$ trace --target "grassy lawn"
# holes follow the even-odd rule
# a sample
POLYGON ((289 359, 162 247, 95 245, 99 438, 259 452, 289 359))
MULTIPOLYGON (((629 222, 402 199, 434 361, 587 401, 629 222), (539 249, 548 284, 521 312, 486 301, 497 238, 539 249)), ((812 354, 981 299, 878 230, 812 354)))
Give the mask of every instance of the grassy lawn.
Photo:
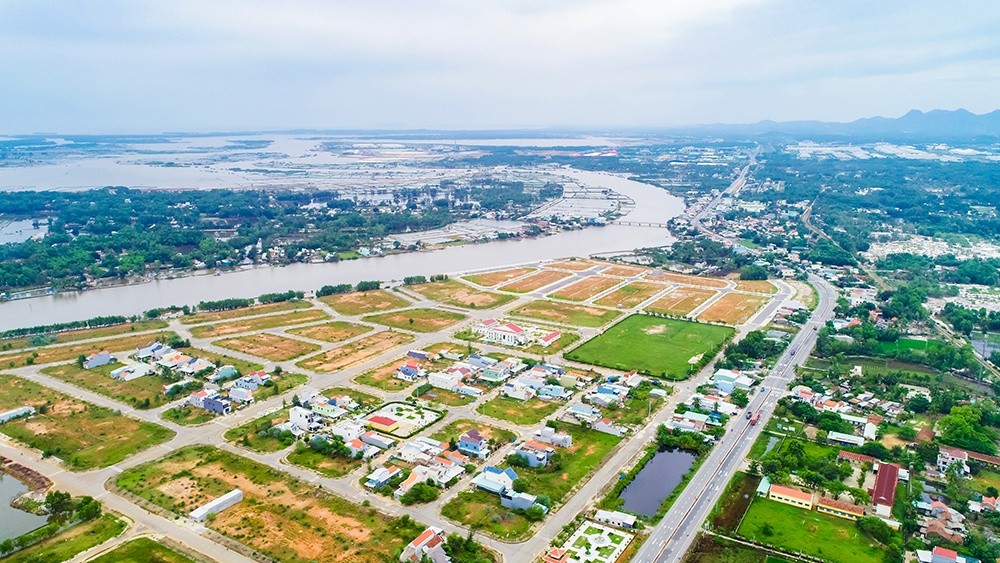
POLYGON ((1 432, 34 448, 61 458, 67 467, 75 471, 114 465, 132 454, 170 439, 175 434, 164 427, 126 417, 111 410, 87 403, 41 386, 35 383, 0 373, 0 387, 4 390, 0 397, 0 411, 28 405, 47 412, 7 422, 0 426, 1 432))
POLYGON ((757 498, 751 505, 738 529, 738 535, 794 552, 802 552, 828 561, 851 563, 882 562, 883 551, 882 546, 862 533, 852 521, 802 509, 763 498, 757 498), (770 524, 771 534, 765 534, 764 524, 770 524))
POLYGON ((432 388, 418 397, 426 401, 454 407, 462 406, 470 404, 475 401, 475 397, 448 390, 436 388, 432 388))
POLYGON ((261 358, 274 362, 287 361, 319 350, 320 346, 307 342, 269 333, 258 333, 239 337, 214 341, 214 345, 261 358))
POLYGON ((554 401, 544 401, 537 398, 533 398, 526 401, 521 401, 503 396, 499 396, 478 406, 476 410, 482 414, 524 426, 535 424, 557 411, 561 403, 554 401))
MULTIPOLYGON (((168 322, 159 319, 127 323, 105 327, 73 330, 45 335, 45 337, 55 339, 47 345, 73 342, 81 340, 110 337, 135 332, 139 332, 167 328, 168 322)), ((0 351, 12 350, 31 346, 32 337, 22 337, 0 340, 0 351)))
POLYGON ((573 445, 567 448, 555 447, 556 451, 562 454, 562 467, 556 471, 549 468, 519 468, 515 470, 527 486, 527 491, 533 494, 547 494, 555 502, 560 502, 569 491, 588 474, 601 466, 601 462, 622 439, 622 438, 570 424, 561 424, 558 429, 573 436, 573 445))
POLYGON ((471 429, 477 429, 485 438, 497 440, 498 442, 505 443, 514 440, 517 436, 514 432, 467 419, 460 419, 451 422, 430 436, 431 439, 442 441, 448 441, 452 439, 458 440, 461 435, 471 429))
POLYGON ((983 469, 977 475, 973 477, 971 482, 972 488, 981 493, 985 493, 986 489, 991 486, 1000 490, 1000 473, 991 470, 983 469))
POLYGON ((365 314, 402 308, 411 305, 409 301, 398 295, 385 290, 375 290, 371 291, 347 293, 321 297, 320 300, 328 305, 338 313, 349 316, 356 316, 365 314))
POLYGON ((38 563, 57 562, 70 560, 78 554, 121 534, 127 527, 126 522, 111 513, 105 513, 97 519, 77 525, 43 541, 7 557, 5 561, 9 563, 38 563))
POLYGON ((165 410, 161 415, 164 420, 170 421, 180 425, 191 426, 203 424, 214 420, 216 415, 204 409, 198 408, 187 404, 165 410))
POLYGON ((185 324, 192 324, 218 321, 248 316, 282 312, 297 309, 308 308, 312 306, 308 301, 287 301, 276 303, 258 305, 242 308, 219 311, 202 312, 181 317, 180 321, 185 324))
POLYGON ((287 391, 305 384, 308 380, 308 376, 301 374, 284 372, 280 375, 272 375, 272 379, 273 385, 269 386, 265 385, 258 388, 254 393, 254 397, 256 401, 261 401, 271 397, 280 395, 287 391))
POLYGON ((364 317, 364 321, 375 323, 390 327, 420 332, 437 332, 467 318, 465 315, 448 311, 424 308, 416 308, 364 317))
POLYGON ((305 444, 299 443, 296 447, 286 458, 288 462, 310 469, 327 477, 336 478, 344 476, 363 464, 363 461, 340 456, 326 456, 315 451, 305 444))
POLYGON ((621 313, 613 310, 556 301, 538 300, 512 310, 511 314, 534 318, 556 323, 595 328, 603 326, 619 317, 621 313))
POLYGON ((120 545, 113 550, 91 561, 91 563, 194 563, 193 560, 163 544, 145 537, 140 537, 120 545))
POLYGON ((384 365, 364 373, 354 378, 355 382, 372 387, 388 391, 398 391, 407 388, 415 383, 407 381, 394 377, 403 360, 397 360, 384 365))
POLYGON ((526 535, 531 526, 531 522, 522 515, 516 513, 512 510, 501 506, 499 497, 481 490, 475 490, 461 493, 441 507, 441 514, 445 517, 477 530, 503 539, 518 539, 526 535))
POLYGON ((401 345, 412 343, 416 339, 411 335, 406 333, 389 331, 383 331, 351 342, 330 350, 311 356, 299 361, 296 365, 319 372, 331 372, 366 360, 401 345))
POLYGON ((235 320, 227 322, 199 326, 191 328, 191 334, 198 338, 221 336, 299 324, 326 319, 330 318, 322 311, 317 309, 310 309, 268 316, 235 320))
POLYGON ((178 349, 182 352, 187 355, 206 359, 218 366, 231 365, 235 367, 240 373, 245 374, 263 369, 263 364, 243 360, 222 354, 208 351, 192 347, 178 349))
POLYGON ((276 560, 294 562, 382 562, 391 559, 394 553, 424 530, 424 526, 408 519, 404 521, 380 514, 375 509, 362 507, 325 492, 273 468, 209 446, 191 446, 172 452, 165 458, 127 470, 117 478, 117 485, 165 509, 184 515, 193 509, 238 487, 243 491, 244 500, 218 514, 206 523, 211 529, 247 545, 276 560))
POLYGON ((939 342, 931 340, 924 340, 905 338, 901 338, 894 342, 877 342, 875 348, 877 353, 883 355, 889 355, 896 352, 906 350, 906 351, 926 353, 943 345, 939 342))
POLYGON ((478 290, 455 280, 442 281, 410 286, 409 289, 437 302, 467 309, 491 309, 510 302, 515 298, 514 296, 478 290))
POLYGON ((378 397, 352 388, 342 387, 334 387, 323 390, 321 394, 326 397, 330 397, 347 395, 360 404, 362 410, 366 410, 371 409, 379 405, 384 401, 378 397))
POLYGON ((646 311, 674 316, 685 316, 716 294, 714 290, 701 288, 680 286, 647 306, 646 311))
POLYGON ((289 329, 288 333, 326 342, 334 343, 343 341, 364 334, 373 330, 371 327, 350 323, 343 321, 335 321, 329 323, 304 327, 289 329))
POLYGON ((165 342, 178 336, 170 330, 156 333, 141 335, 133 335, 92 342, 64 346, 46 347, 31 351, 26 351, 0 356, 0 369, 17 367, 28 365, 29 358, 33 358, 33 364, 37 365, 75 360, 80 354, 87 355, 104 350, 112 352, 131 352, 153 341, 165 342))
POLYGON ((642 315, 632 315, 607 330, 602 334, 564 355, 567 359, 622 370, 637 370, 643 373, 662 375, 671 379, 683 379, 688 377, 692 359, 701 355, 705 358, 714 355, 734 332, 731 328, 642 315))
POLYGON ((89 369, 85 369, 74 363, 47 367, 40 370, 45 374, 141 409, 154 408, 160 406, 165 399, 163 387, 168 381, 158 375, 149 375, 127 382, 113 379, 109 373, 123 365, 116 363, 89 369))
POLYGON ((277 438, 259 433, 260 428, 266 429, 288 419, 290 409, 286 408, 261 417, 229 430, 223 435, 226 440, 246 448, 262 453, 272 453, 286 448, 292 445, 293 441, 282 441, 277 438))

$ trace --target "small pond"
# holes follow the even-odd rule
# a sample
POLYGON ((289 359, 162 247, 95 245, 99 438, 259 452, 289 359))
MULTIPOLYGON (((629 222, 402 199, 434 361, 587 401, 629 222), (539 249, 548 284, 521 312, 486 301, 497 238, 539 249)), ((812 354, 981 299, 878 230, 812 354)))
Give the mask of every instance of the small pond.
POLYGON ((678 486, 683 476, 692 466, 696 459, 695 454, 681 449, 675 449, 657 452, 638 473, 635 478, 622 492, 619 497, 623 500, 622 510, 635 514, 647 516, 653 516, 659 508, 664 499, 678 486))
POLYGON ((13 538, 35 529, 47 523, 47 517, 35 515, 10 506, 10 502, 22 494, 28 491, 28 487, 13 477, 0 473, 0 541, 13 538))

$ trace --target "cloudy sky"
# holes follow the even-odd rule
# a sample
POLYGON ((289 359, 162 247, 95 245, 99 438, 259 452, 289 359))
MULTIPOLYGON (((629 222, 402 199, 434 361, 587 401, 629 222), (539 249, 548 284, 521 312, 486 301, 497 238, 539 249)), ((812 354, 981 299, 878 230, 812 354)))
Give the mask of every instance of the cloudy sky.
POLYGON ((706 123, 804 119, 844 121, 871 115, 898 116, 910 109, 965 108, 981 114, 1000 106, 1000 2, 920 1, 691 0, 335 1, 174 0, 155 2, 0 0, 0 134, 46 131, 69 133, 252 130, 287 128, 425 128, 649 127, 706 123))

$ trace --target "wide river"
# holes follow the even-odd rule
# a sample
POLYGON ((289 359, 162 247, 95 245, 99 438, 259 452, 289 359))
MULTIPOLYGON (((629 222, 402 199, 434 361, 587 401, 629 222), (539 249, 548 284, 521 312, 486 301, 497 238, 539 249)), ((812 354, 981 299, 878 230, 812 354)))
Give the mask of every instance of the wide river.
MULTIPOLYGON (((361 280, 400 280, 405 276, 464 272, 573 256, 582 256, 669 244, 672 240, 667 230, 660 228, 608 225, 532 239, 510 240, 451 247, 431 252, 421 252, 322 264, 294 264, 283 267, 263 267, 216 276, 202 275, 154 281, 140 284, 12 301, 0 304, 0 330, 78 320, 104 315, 132 315, 159 306, 180 305, 231 297, 253 297, 263 293, 289 290, 314 290, 325 284, 354 283, 361 280)), ((624 218, 630 221, 663 223, 684 211, 683 201, 660 188, 605 173, 573 170, 559 172, 584 185, 611 189, 634 200, 635 208, 624 218)))

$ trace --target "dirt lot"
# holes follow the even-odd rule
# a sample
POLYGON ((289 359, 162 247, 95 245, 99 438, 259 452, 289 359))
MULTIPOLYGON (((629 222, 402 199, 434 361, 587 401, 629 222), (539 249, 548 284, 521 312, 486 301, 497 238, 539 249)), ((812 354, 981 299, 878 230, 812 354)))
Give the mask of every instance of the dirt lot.
POLYGON ((452 280, 417 285, 410 287, 411 290, 440 303, 448 304, 468 309, 478 309, 493 308, 513 300, 513 296, 506 295, 478 290, 463 283, 452 280))
POLYGON ((761 280, 735 280, 737 290, 765 294, 773 294, 777 292, 777 287, 769 281, 761 280))
POLYGON ((448 311, 423 308, 415 308, 390 313, 386 313, 364 317, 363 320, 401 329, 419 332, 437 332, 467 318, 465 315, 448 311))
POLYGON ((367 372, 358 376, 354 379, 355 382, 388 391, 398 391, 407 388, 415 383, 402 380, 394 377, 400 365, 405 362, 402 360, 396 360, 367 372))
POLYGON ((372 290, 374 291, 358 292, 326 296, 319 299, 327 304, 337 312, 344 315, 353 316, 405 307, 409 305, 409 301, 395 294, 385 290, 372 290))
POLYGON ((697 276, 693 276, 668 272, 664 272, 660 270, 652 270, 646 276, 649 280, 662 281, 681 284, 712 288, 723 288, 727 287, 727 283, 724 279, 697 276))
POLYGON ((601 273, 605 275, 621 277, 634 277, 649 271, 649 269, 635 266, 614 265, 604 269, 601 273))
POLYGON ((549 296, 574 301, 585 301, 604 291, 608 290, 621 282, 621 280, 613 278, 596 276, 592 276, 565 286, 549 296))
POLYGON ((66 346, 47 347, 35 350, 0 356, 0 368, 12 368, 26 365, 29 357, 37 353, 33 361, 34 365, 74 360, 81 354, 85 355, 103 350, 107 350, 113 353, 118 352, 131 352, 154 341, 166 341, 177 336, 172 332, 166 331, 150 334, 129 336, 66 346))
POLYGON ((501 290, 519 293, 526 293, 550 285, 571 275, 565 272, 553 271, 548 270, 546 271, 540 271, 527 277, 501 287, 501 290))
POLYGON ((302 360, 297 363, 301 367, 319 372, 331 372, 366 360, 388 350, 414 341, 416 339, 411 335, 399 332, 385 331, 365 337, 347 344, 302 360))
POLYGON ((491 287, 511 280, 535 271, 535 268, 525 267, 509 269, 465 276, 463 279, 485 287, 491 287))
POLYGON ((556 269, 572 271, 583 271, 595 266, 595 263, 585 260, 571 260, 567 261, 562 261, 546 264, 546 267, 556 269))
POLYGON ((698 320, 709 322, 720 322, 731 325, 742 324, 751 318, 769 300, 766 296, 730 293, 721 297, 698 316, 698 320))
POLYGON ((552 322, 588 327, 600 327, 620 316, 619 312, 606 309, 553 301, 537 300, 522 306, 514 310, 512 314, 525 316, 552 322))
POLYGON ((269 316, 253 318, 209 325, 198 326, 191 329, 192 335, 199 338, 221 336, 305 323, 329 318, 324 312, 316 309, 298 311, 269 316))
POLYGON ((374 330, 369 327, 350 323, 342 321, 335 321, 330 323, 292 329, 288 330, 288 333, 322 341, 334 343, 350 339, 374 330))
POLYGON ((611 293, 595 302, 595 304, 612 307, 632 308, 651 298, 658 293, 666 289, 669 286, 648 282, 643 282, 633 282, 611 293))
POLYGON ((258 333, 252 335, 217 341, 213 343, 219 346, 276 362, 289 360, 321 349, 318 345, 268 333, 258 333))
POLYGON ((686 315, 713 296, 717 292, 707 289, 680 286, 676 288, 647 307, 648 311, 664 314, 678 316, 686 315))
POLYGON ((225 311, 203 312, 181 317, 180 320, 183 324, 192 324, 218 321, 254 315, 258 315, 311 307, 311 303, 304 301, 285 301, 285 302, 257 305, 243 308, 226 310, 225 311))

